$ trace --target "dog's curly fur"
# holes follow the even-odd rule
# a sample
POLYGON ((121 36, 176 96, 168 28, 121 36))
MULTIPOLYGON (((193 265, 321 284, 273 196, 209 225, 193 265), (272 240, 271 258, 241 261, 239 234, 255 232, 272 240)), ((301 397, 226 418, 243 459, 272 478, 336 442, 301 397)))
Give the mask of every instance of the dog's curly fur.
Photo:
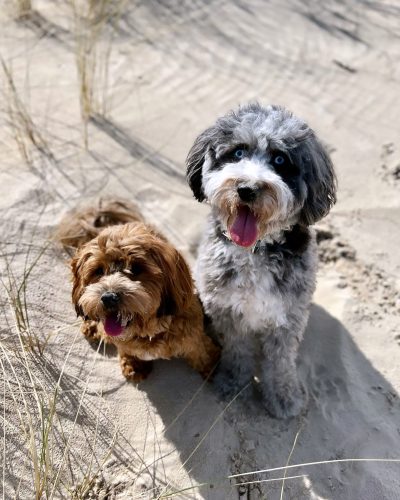
POLYGON ((211 212, 200 248, 195 274, 196 282, 204 308, 223 347, 220 368, 215 380, 223 393, 235 391, 258 374, 266 408, 274 417, 289 417, 298 414, 303 406, 304 392, 297 378, 296 367, 297 351, 307 323, 310 303, 315 286, 317 259, 314 232, 308 227, 326 215, 336 199, 336 178, 329 155, 309 126, 284 108, 277 106, 263 107, 256 103, 243 106, 220 118, 197 138, 187 157, 187 180, 198 201, 207 200, 211 206, 211 212))
POLYGON ((62 219, 54 236, 55 240, 60 242, 71 256, 75 254, 77 248, 99 235, 103 228, 115 225, 124 224, 130 222, 144 222, 143 218, 137 206, 125 200, 118 200, 111 198, 99 198, 97 202, 86 206, 79 206, 67 213, 62 219))
POLYGON ((202 307, 195 291, 189 268, 181 254, 153 227, 145 223, 136 207, 124 202, 109 200, 99 209, 92 207, 75 211, 64 220, 69 223, 60 226, 58 238, 65 244, 78 247, 71 264, 73 279, 72 299, 78 315, 83 318, 82 333, 91 341, 101 339, 116 346, 118 350, 122 372, 127 379, 138 382, 146 378, 150 371, 152 359, 182 357, 204 377, 209 375, 218 360, 219 350, 204 332, 202 307), (107 226, 100 230, 99 225, 107 226))

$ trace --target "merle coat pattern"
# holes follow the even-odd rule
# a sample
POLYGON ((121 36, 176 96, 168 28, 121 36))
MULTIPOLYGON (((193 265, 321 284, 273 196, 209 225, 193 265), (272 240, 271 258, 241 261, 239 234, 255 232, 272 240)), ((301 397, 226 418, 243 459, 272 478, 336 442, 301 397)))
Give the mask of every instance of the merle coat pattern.
POLYGON ((314 231, 309 227, 326 215, 336 199, 336 179, 329 155, 306 123, 283 108, 276 106, 263 107, 258 104, 250 104, 222 117, 196 139, 187 159, 187 179, 196 198, 200 201, 207 200, 211 205, 211 213, 200 245, 195 274, 198 290, 206 313, 211 319, 213 329, 223 348, 221 364, 215 380, 223 394, 231 394, 241 388, 257 374, 266 409, 274 416, 281 418, 295 416, 301 411, 304 400, 304 392, 298 380, 296 366, 297 352, 307 323, 310 305, 315 286, 317 259, 314 231), (244 239, 237 244, 232 241, 233 226, 241 207, 257 222, 257 238, 249 243, 244 239))

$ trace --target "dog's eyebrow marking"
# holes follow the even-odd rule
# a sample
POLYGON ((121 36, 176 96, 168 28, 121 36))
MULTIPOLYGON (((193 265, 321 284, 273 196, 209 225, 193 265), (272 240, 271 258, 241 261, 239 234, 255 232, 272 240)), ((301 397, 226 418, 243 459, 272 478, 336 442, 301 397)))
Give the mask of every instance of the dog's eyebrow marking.
POLYGON ((220 147, 216 153, 216 158, 219 159, 226 155, 228 155, 234 151, 235 150, 239 148, 245 149, 247 152, 250 148, 250 147, 247 143, 243 142, 238 142, 226 146, 224 147, 220 147))

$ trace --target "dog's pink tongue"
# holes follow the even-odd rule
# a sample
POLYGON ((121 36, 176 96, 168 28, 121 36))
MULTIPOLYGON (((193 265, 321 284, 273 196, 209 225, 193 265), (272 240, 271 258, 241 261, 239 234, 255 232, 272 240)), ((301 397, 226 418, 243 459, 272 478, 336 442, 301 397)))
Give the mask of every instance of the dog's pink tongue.
POLYGON ((118 319, 117 314, 111 314, 106 317, 106 318, 104 322, 104 328, 107 335, 113 336, 117 336, 121 334, 123 330, 123 328, 119 320, 118 319))
POLYGON ((236 244, 245 247, 251 246, 256 242, 258 234, 257 221, 255 216, 248 206, 241 206, 238 211, 236 218, 233 223, 229 230, 231 238, 236 244))

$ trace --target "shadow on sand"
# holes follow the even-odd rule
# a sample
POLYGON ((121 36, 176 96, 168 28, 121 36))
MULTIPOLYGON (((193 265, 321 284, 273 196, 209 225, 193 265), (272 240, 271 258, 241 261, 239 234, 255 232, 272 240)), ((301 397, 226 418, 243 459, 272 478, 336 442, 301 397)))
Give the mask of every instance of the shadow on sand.
MULTIPOLYGON (((280 498, 282 481, 241 486, 231 486, 226 478, 229 474, 242 473, 286 465, 296 434, 299 433, 290 463, 295 464, 324 460, 373 457, 396 458, 400 445, 400 411, 399 398, 393 388, 360 351, 343 325, 323 309, 314 305, 299 358, 301 376, 310 393, 305 415, 289 421, 280 421, 270 418, 248 389, 248 396, 236 401, 218 418, 225 405, 218 401, 211 386, 206 386, 183 413, 177 418, 200 385, 200 379, 181 362, 158 362, 154 373, 141 387, 157 410, 165 426, 164 435, 176 446, 186 469, 197 483, 210 483, 199 490, 201 497, 212 500, 243 498, 267 498, 271 500, 280 498)), ((392 498, 390 479, 400 474, 400 464, 354 463, 334 463, 290 470, 287 475, 308 474, 307 478, 292 479, 285 482, 284 498, 332 498, 338 499, 392 498)), ((282 470, 271 474, 246 475, 239 479, 243 482, 283 477, 282 470)), ((195 490, 189 490, 178 498, 195 498, 195 490)))

